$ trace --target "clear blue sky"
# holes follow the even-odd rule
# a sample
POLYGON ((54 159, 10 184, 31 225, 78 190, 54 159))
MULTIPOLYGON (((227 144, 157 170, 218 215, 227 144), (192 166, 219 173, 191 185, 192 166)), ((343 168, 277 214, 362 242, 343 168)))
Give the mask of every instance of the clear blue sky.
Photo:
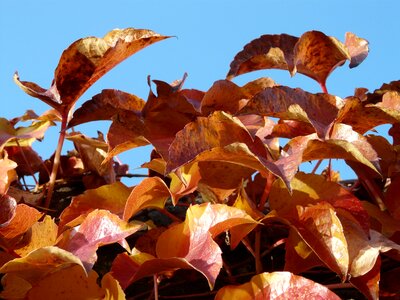
MULTIPOLYGON (((289 0, 230 1, 220 0, 187 1, 119 0, 108 1, 72 0, 67 1, 43 0, 0 0, 0 100, 2 104, 1 117, 10 118, 21 115, 29 108, 40 114, 49 108, 44 103, 23 93, 12 81, 13 74, 17 69, 22 80, 34 81, 45 88, 49 87, 61 53, 73 41, 86 36, 102 36, 111 29, 130 27, 151 29, 161 34, 178 37, 159 42, 145 49, 122 63, 93 85, 81 98, 77 107, 105 88, 114 88, 135 94, 145 99, 148 93, 147 76, 169 82, 182 77, 184 72, 190 74, 184 87, 207 90, 215 80, 223 79, 235 54, 247 43, 263 34, 273 34, 286 33, 297 36, 309 30, 320 30, 343 41, 346 30, 370 40, 370 56, 357 68, 351 70, 346 66, 336 70, 329 78, 327 84, 330 93, 343 97, 351 95, 356 87, 365 87, 373 91, 383 83, 399 79, 400 29, 400 2, 396 0, 379 1, 365 0, 326 1, 318 0, 311 1, 289 0)), ((263 76, 271 77, 280 84, 301 88, 313 92, 319 92, 319 86, 310 79, 298 74, 292 79, 286 71, 262 71, 241 76, 233 80, 239 84, 263 76)), ((122 161, 131 165, 131 172, 146 172, 133 169, 148 160, 148 149, 134 149, 120 156, 122 161)), ((53 150, 56 143, 57 129, 51 129, 42 143, 35 143, 34 147, 46 159, 53 150)), ((107 133, 108 123, 102 122, 76 127, 85 134, 95 135, 97 129, 107 133)), ((351 173, 342 172, 343 177, 352 177, 351 173)))

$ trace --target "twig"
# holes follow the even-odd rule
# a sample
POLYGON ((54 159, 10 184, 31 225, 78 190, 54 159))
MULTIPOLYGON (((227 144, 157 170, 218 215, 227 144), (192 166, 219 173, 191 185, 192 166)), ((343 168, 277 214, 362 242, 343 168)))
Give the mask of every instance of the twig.
POLYGON ((153 275, 154 287, 154 299, 157 300, 159 299, 158 290, 158 278, 157 274, 155 274, 153 275))
POLYGON ((264 207, 269 195, 274 177, 275 176, 271 173, 268 173, 268 174, 262 196, 258 205, 258 210, 263 211, 264 207))
POLYGON ((254 258, 256 258, 256 256, 255 252, 252 248, 248 240, 246 239, 248 238, 245 238, 241 241, 243 244, 254 258))
POLYGON ((317 170, 321 164, 323 160, 322 159, 318 160, 318 161, 311 172, 311 174, 315 174, 317 170))

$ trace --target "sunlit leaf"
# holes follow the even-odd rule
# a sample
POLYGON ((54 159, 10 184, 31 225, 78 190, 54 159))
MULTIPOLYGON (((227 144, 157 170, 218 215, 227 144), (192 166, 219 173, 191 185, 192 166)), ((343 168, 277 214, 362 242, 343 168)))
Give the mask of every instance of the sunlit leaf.
POLYGON ((12 160, 8 159, 8 155, 7 154, 2 158, 0 160, 0 195, 5 195, 10 185, 13 181, 17 179, 17 174, 15 170, 17 166, 17 163, 12 160))
POLYGON ((101 285, 105 293, 105 295, 104 300, 125 300, 125 294, 117 280, 113 278, 113 277, 110 273, 106 273, 103 277, 101 283, 101 285))
POLYGON ((104 185, 96 189, 90 189, 85 191, 84 193, 73 198, 70 205, 64 209, 60 216, 60 221, 59 225, 61 229, 66 224, 78 217, 87 214, 96 209, 101 209, 108 210, 117 216, 122 217, 125 208, 125 204, 130 193, 132 190, 120 182, 116 182, 109 185, 104 185))
POLYGON ((123 220, 127 221, 133 216, 141 210, 147 208, 155 207, 160 208, 164 208, 165 203, 167 199, 171 197, 171 193, 168 188, 164 181, 158 177, 149 177, 151 178, 146 178, 137 185, 133 189, 127 199, 123 214, 123 220))
POLYGON ((180 198, 186 195, 194 192, 198 187, 199 182, 201 178, 198 162, 195 162, 184 165, 177 169, 174 173, 170 173, 169 176, 171 179, 170 186, 170 190, 172 198, 173 203, 176 204, 180 198))
POLYGON ((285 34, 279 35, 264 35, 259 38, 252 41, 245 46, 243 50, 236 55, 230 65, 230 69, 227 75, 228 80, 236 76, 249 72, 264 69, 281 69, 288 70, 292 73, 294 69, 294 56, 293 49, 298 41, 297 37, 292 36, 285 34))
POLYGON ((245 300, 256 299, 320 299, 339 300, 340 298, 326 287, 306 278, 287 272, 273 272, 271 273, 264 273, 253 276, 249 282, 241 285, 235 286, 229 285, 224 287, 219 290, 215 298, 216 300, 229 299, 241 299, 245 300))
POLYGON ((72 267, 65 268, 52 273, 43 278, 39 281, 28 291, 27 296, 28 299, 58 299, 62 300, 75 299, 102 299, 104 295, 104 291, 97 285, 98 274, 92 270, 87 276, 81 266, 70 266, 72 267))
POLYGON ((17 275, 16 275, 12 273, 8 274, 4 274, 1 280, 2 287, 3 289, 0 293, 0 297, 3 299, 23 299, 26 295, 26 294, 32 287, 32 286, 29 282, 22 278, 17 275))
POLYGON ((88 214, 86 218, 78 228, 67 231, 64 234, 64 239, 58 243, 59 246, 69 251, 81 259, 87 271, 90 270, 97 259, 96 251, 100 246, 118 242, 122 243, 125 238, 139 230, 143 227, 143 223, 128 223, 122 220, 116 215, 109 212, 109 211, 96 209, 88 214))
POLYGON ((21 242, 18 243, 14 252, 22 257, 28 255, 29 253, 42 247, 53 246, 56 242, 57 237, 58 233, 58 227, 50 216, 46 215, 43 221, 35 223, 30 229, 30 233, 24 236, 21 242))
POLYGON ((361 38, 350 32, 346 32, 345 40, 345 44, 348 50, 351 57, 351 59, 349 67, 352 68, 356 67, 363 62, 368 55, 369 50, 368 45, 368 41, 362 38, 361 38))
POLYGON ((15 215, 8 224, 8 225, 0 228, 0 237, 7 240, 10 240, 21 235, 26 232, 30 228, 31 228, 33 224, 37 222, 42 215, 39 211, 34 208, 28 206, 24 204, 18 204, 15 210, 15 215))
POLYGON ((128 110, 140 114, 145 104, 144 100, 134 95, 122 91, 111 89, 104 89, 102 92, 96 95, 90 100, 86 101, 80 108, 75 111, 73 117, 68 124, 69 127, 92 121, 103 120, 111 120, 113 116, 117 114, 122 110, 128 110))
POLYGON ((243 93, 241 88, 232 82, 227 80, 220 80, 215 82, 211 88, 207 91, 202 99, 201 105, 201 109, 202 115, 206 116, 212 112, 220 110, 233 114, 237 113, 243 106, 247 104, 248 99, 244 93, 243 93))
POLYGON ((340 41, 333 37, 327 36, 323 33, 318 31, 308 31, 301 36, 294 49, 294 65, 298 72, 314 79, 323 86, 325 86, 326 80, 332 71, 337 67, 343 65, 346 60, 350 60, 351 58, 349 51, 340 41))
POLYGON ((41 167, 43 167, 44 162, 36 151, 30 146, 21 146, 7 146, 3 149, 9 154, 10 159, 17 163, 17 167, 16 169, 18 176, 32 175, 37 172, 39 172, 41 167))
POLYGON ((160 35, 150 30, 129 28, 124 29, 116 29, 109 32, 102 38, 90 37, 80 39, 71 44, 62 54, 58 65, 55 71, 53 84, 48 90, 41 88, 37 84, 19 80, 17 73, 14 78, 19 87, 31 96, 38 98, 59 111, 68 111, 82 94, 96 81, 115 66, 130 56, 150 45, 158 41, 168 38, 169 37, 160 35))
POLYGON ((82 263, 78 257, 69 252, 54 246, 47 247, 43 247, 31 252, 27 256, 20 258, 16 258, 3 265, 0 269, 0 273, 14 274, 18 276, 32 284, 34 284, 47 275, 58 270, 74 265, 78 265, 84 271, 82 263))
POLYGON ((283 86, 275 86, 277 87, 268 88, 255 95, 240 113, 247 114, 251 113, 280 118, 305 122, 309 122, 315 129, 320 138, 327 138, 334 121, 336 120, 339 110, 343 105, 343 101, 338 97, 324 93, 312 94, 297 88, 295 89, 283 86))

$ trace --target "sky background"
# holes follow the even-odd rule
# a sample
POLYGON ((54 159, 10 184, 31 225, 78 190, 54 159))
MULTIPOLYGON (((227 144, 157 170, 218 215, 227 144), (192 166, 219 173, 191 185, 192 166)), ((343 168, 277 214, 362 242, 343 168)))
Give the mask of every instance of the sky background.
MULTIPOLYGON (((76 108, 106 87, 131 93, 146 99, 149 91, 146 77, 170 82, 181 78, 186 71, 188 75, 184 88, 209 89, 214 81, 225 78, 233 57, 249 42, 263 34, 276 34, 285 33, 298 36, 309 30, 319 30, 342 41, 347 30, 370 41, 370 55, 358 68, 349 69, 348 64, 335 70, 328 79, 327 86, 329 92, 343 98, 353 94, 355 87, 365 87, 372 91, 385 83, 399 79, 400 29, 400 0, 391 0, 301 1, 297 0, 263 1, 188 0, 184 1, 120 0, 107 1, 73 0, 66 1, 36 0, 0 0, 0 99, 2 106, 0 116, 8 119, 22 115, 28 109, 33 109, 38 115, 50 108, 40 101, 25 94, 14 84, 12 77, 15 71, 19 72, 21 80, 33 81, 45 88, 49 88, 62 51, 77 39, 89 36, 103 37, 111 29, 129 27, 150 29, 164 35, 171 35, 176 37, 159 42, 134 55, 109 72, 91 87, 77 102, 76 108)), ((287 71, 265 70, 236 77, 233 81, 240 85, 259 77, 272 77, 278 84, 301 88, 310 92, 321 92, 317 82, 299 74, 292 78, 287 71)), ((142 169, 134 169, 149 160, 149 147, 131 150, 118 156, 122 161, 130 165, 132 173, 147 173, 142 169)), ((36 142, 34 147, 43 158, 48 158, 55 149, 59 128, 50 128, 42 143, 36 142)), ((96 136, 97 129, 107 134, 109 122, 95 122, 75 128, 88 136, 96 136)), ((343 163, 336 164, 343 178, 350 178, 354 176, 343 163)), ((384 134, 388 127, 382 127, 379 132, 384 134)), ((71 148, 67 141, 65 149, 71 148)), ((133 179, 126 184, 136 183, 133 179)))

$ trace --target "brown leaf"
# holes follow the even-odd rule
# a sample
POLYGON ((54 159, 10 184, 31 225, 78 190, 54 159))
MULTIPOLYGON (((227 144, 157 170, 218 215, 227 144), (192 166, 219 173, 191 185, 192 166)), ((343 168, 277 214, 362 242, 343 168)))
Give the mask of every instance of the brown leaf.
POLYGON ((138 212, 143 209, 152 207, 163 208, 167 199, 171 197, 171 193, 165 183, 158 177, 149 177, 140 182, 137 186, 135 186, 130 194, 127 198, 123 214, 123 220, 127 221, 138 212))
POLYGON ((176 134, 175 139, 169 148, 169 159, 167 162, 167 173, 169 173, 180 166, 189 162, 195 158, 198 154, 216 147, 223 147, 235 142, 243 142, 250 146, 254 143, 249 133, 240 121, 230 115, 223 112, 213 112, 210 116, 197 118, 196 121, 190 123, 181 131, 176 134))
POLYGON ((354 34, 350 32, 346 32, 345 41, 345 45, 347 48, 351 57, 350 63, 349 67, 352 68, 356 67, 363 62, 368 55, 369 50, 368 45, 368 41, 362 38, 360 38, 354 34))
POLYGON ((0 208, 1 206, 0 215, 0 228, 2 228, 8 226, 13 218, 14 218, 16 211, 17 203, 15 199, 7 195, 1 195, 0 200, 0 208))
POLYGON ((252 41, 246 45, 243 50, 236 55, 230 65, 230 69, 227 75, 228 80, 236 76, 249 72, 264 69, 281 69, 288 70, 292 73, 294 69, 294 56, 293 49, 298 41, 297 37, 292 36, 285 34, 279 35, 264 35, 259 38, 252 41))
POLYGON ((308 31, 301 36, 294 48, 294 58, 295 72, 297 71, 316 80, 321 86, 325 86, 326 80, 332 71, 337 67, 343 65, 345 61, 351 59, 348 49, 339 41, 336 38, 327 36, 323 33, 318 31, 308 31))
POLYGON ((215 82, 211 88, 207 91, 202 99, 201 105, 201 109, 202 115, 206 116, 215 111, 221 110, 227 112, 231 114, 235 114, 246 105, 248 99, 244 93, 243 93, 241 88, 232 82, 227 80, 220 80, 215 82))
POLYGON ((74 112, 73 117, 68 123, 68 127, 74 126, 91 121, 104 120, 111 120, 114 115, 118 114, 119 111, 126 110, 133 112, 140 115, 141 111, 145 104, 144 100, 134 95, 121 91, 113 89, 104 89, 102 92, 96 95, 90 100, 86 101, 81 107, 74 112))
POLYGON ((38 153, 30 146, 8 146, 3 149, 7 152, 11 160, 15 161, 18 165, 16 169, 18 175, 21 176, 32 175, 40 170, 44 163, 38 153))
POLYGON ((319 137, 323 138, 327 138, 331 128, 338 115, 339 110, 343 104, 341 99, 335 96, 323 93, 313 94, 309 93, 298 88, 294 89, 283 86, 268 88, 255 95, 248 103, 240 113, 243 114, 255 114, 305 122, 309 122, 315 129, 319 137))
POLYGON ((55 71, 54 79, 51 87, 46 90, 31 82, 20 81, 17 73, 14 77, 17 84, 27 93, 32 96, 40 99, 57 110, 60 111, 68 112, 81 95, 96 81, 115 66, 130 56, 150 45, 158 41, 168 38, 167 36, 162 36, 152 31, 143 29, 125 28, 127 29, 115 29, 106 34, 103 38, 91 37, 80 39, 71 44, 62 54, 58 65, 55 71))
POLYGON ((278 272, 266 273, 267 272, 253 276, 252 279, 248 282, 238 286, 228 285, 219 290, 215 298, 216 300, 229 299, 239 299, 243 300, 260 299, 320 299, 339 300, 340 298, 326 287, 306 278, 287 272, 278 272))

